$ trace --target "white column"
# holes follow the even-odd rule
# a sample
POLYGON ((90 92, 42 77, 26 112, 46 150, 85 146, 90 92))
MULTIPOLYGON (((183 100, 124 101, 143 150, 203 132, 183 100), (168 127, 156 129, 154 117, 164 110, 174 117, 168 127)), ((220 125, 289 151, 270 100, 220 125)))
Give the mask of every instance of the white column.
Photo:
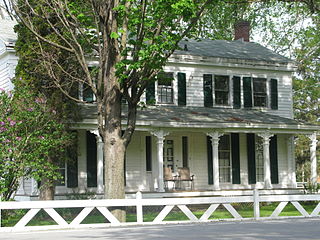
POLYGON ((206 134, 211 137, 212 147, 212 151, 213 157, 212 155, 213 163, 213 184, 213 188, 214 190, 218 190, 220 189, 219 174, 219 156, 218 151, 219 141, 220 139, 218 138, 224 134, 219 132, 214 131, 206 134))
POLYGON ((294 136, 290 135, 286 138, 287 148, 287 155, 288 173, 288 178, 290 185, 290 187, 295 188, 296 188, 297 185, 296 184, 295 165, 294 148, 294 136))
POLYGON ((270 155, 269 151, 270 143, 270 137, 274 136, 268 132, 265 132, 257 135, 263 138, 263 148, 264 166, 264 187, 268 189, 271 188, 272 188, 271 182, 271 178, 270 159, 270 155))
POLYGON ((39 193, 38 189, 38 185, 37 181, 33 178, 31 178, 31 196, 37 196, 39 193))
POLYGON ((163 166, 163 149, 165 136, 169 134, 169 133, 162 130, 158 130, 160 131, 155 131, 151 132, 151 134, 157 137, 157 151, 158 169, 158 192, 164 192, 164 185, 163 166))
POLYGON ((89 131, 94 134, 95 134, 96 138, 97 148, 97 193, 102 195, 104 187, 103 184, 103 172, 104 174, 103 167, 103 142, 101 137, 99 134, 98 130, 89 131))
POLYGON ((312 133, 314 134, 308 135, 308 136, 311 141, 310 146, 310 152, 311 170, 311 183, 317 184, 317 164, 316 151, 317 141, 317 137, 316 133, 312 133))
POLYGON ((79 193, 84 193, 86 192, 87 184, 87 169, 86 156, 87 152, 86 145, 86 131, 84 130, 78 130, 78 185, 79 193))

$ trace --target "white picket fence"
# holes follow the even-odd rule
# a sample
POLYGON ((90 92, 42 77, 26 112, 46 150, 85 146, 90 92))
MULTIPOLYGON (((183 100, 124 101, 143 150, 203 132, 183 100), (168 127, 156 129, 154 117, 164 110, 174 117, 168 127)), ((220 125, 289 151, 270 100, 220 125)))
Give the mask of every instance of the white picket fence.
POLYGON ((319 217, 320 207, 320 194, 304 195, 259 195, 259 191, 255 190, 252 196, 205 197, 183 198, 166 198, 142 199, 142 194, 138 192, 135 199, 119 199, 97 200, 66 200, 44 201, 12 202, 0 202, 0 226, 1 226, 1 210, 6 210, 29 209, 23 217, 12 227, 1 227, 0 232, 6 232, 55 229, 78 228, 93 227, 120 226, 150 224, 157 224, 189 222, 199 222, 218 221, 209 219, 216 209, 221 205, 233 216, 232 220, 265 219, 260 217, 260 203, 267 202, 280 202, 272 214, 268 217, 269 219, 280 218, 279 215, 289 202, 301 213, 301 217, 319 217), (109 210, 110 207, 135 207, 136 211, 136 222, 124 223, 118 221, 109 210), (42 208, 56 223, 56 225, 34 226, 26 226, 36 215, 42 208), (254 218, 244 218, 239 213, 231 204, 236 203, 249 203, 253 204, 254 218), (82 224, 83 220, 96 208, 110 223, 86 224, 82 224), (152 222, 143 222, 144 213, 143 208, 147 206, 164 206, 152 222), (82 208, 81 212, 69 223, 54 209, 63 209, 76 208, 82 208), (176 205, 186 216, 190 220, 186 221, 163 221, 176 205), (199 205, 210 205, 200 218, 196 217, 190 209, 190 205, 194 206, 199 205), (309 201, 315 201, 318 203, 310 215, 299 202, 306 202, 309 201))

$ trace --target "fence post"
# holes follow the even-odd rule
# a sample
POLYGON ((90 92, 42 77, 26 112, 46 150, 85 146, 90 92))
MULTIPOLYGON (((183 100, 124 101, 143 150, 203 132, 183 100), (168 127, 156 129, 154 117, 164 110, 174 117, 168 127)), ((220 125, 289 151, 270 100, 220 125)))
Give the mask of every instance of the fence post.
POLYGON ((253 193, 254 207, 254 219, 257 220, 260 218, 260 207, 259 205, 260 201, 259 197, 259 193, 258 189, 254 189, 253 193))
POLYGON ((137 223, 143 223, 143 209, 141 200, 142 198, 142 194, 139 190, 136 194, 137 205, 136 206, 137 223))

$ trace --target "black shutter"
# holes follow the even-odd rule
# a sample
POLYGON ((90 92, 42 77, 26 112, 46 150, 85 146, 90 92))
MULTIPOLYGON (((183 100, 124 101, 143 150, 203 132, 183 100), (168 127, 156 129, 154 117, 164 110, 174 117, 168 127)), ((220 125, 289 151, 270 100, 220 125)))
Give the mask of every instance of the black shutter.
POLYGON ((210 74, 204 74, 203 76, 203 80, 204 100, 204 106, 207 107, 212 107, 213 105, 213 98, 212 81, 212 75, 210 74))
POLYGON ((240 80, 241 78, 237 76, 234 76, 233 79, 233 107, 234 109, 238 109, 241 108, 241 93, 240 80))
POLYGON ((183 136, 182 139, 182 154, 183 160, 182 158, 183 167, 188 167, 188 138, 187 136, 183 136))
POLYGON ((151 82, 147 85, 146 90, 146 103, 149 104, 155 104, 155 82, 151 82))
POLYGON ((146 147, 146 171, 152 171, 152 140, 151 136, 146 136, 145 140, 146 142, 145 141, 146 147))
POLYGON ((251 108, 252 106, 252 85, 251 87, 252 78, 250 77, 244 77, 243 80, 243 85, 244 101, 244 107, 247 108, 251 108))
POLYGON ((271 91, 271 109, 277 110, 278 108, 278 80, 276 79, 271 79, 271 89, 270 87, 271 91))
POLYGON ((87 132, 87 144, 86 142, 87 150, 87 186, 90 187, 97 187, 97 147, 95 135, 89 132, 87 132))
POLYGON ((186 74, 184 73, 179 72, 178 75, 178 105, 183 106, 187 105, 186 104, 186 74))
POLYGON ((278 172, 278 160, 277 143, 277 137, 275 134, 272 138, 271 136, 269 149, 270 155, 270 164, 271 170, 270 168, 271 174, 271 183, 273 184, 277 184, 279 183, 278 172))
POLYGON ((207 164, 208 168, 208 184, 211 185, 213 184, 213 160, 212 155, 213 153, 211 141, 211 137, 207 136, 207 154, 208 166, 207 164))
POLYGON ((235 184, 240 184, 240 158, 239 139, 239 134, 237 133, 232 133, 231 135, 231 139, 232 157, 232 183, 235 184))
POLYGON ((68 161, 67 168, 67 187, 69 188, 73 188, 78 187, 78 170, 77 161, 76 159, 69 162, 68 161))
POLYGON ((256 173, 255 154, 255 135, 251 133, 247 134, 247 147, 248 165, 248 180, 249 184, 255 184, 256 182, 256 173))

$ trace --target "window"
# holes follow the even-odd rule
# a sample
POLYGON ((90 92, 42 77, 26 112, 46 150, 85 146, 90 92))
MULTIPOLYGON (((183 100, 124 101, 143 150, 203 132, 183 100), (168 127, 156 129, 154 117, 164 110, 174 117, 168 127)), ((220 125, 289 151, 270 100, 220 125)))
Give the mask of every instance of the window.
POLYGON ((254 107, 267 107, 267 82, 265 78, 253 78, 253 97, 254 107))
POLYGON ((218 150, 219 158, 219 181, 223 183, 227 183, 231 182, 231 163, 230 158, 231 160, 230 141, 230 135, 224 135, 220 137, 220 138, 218 150))
POLYGON ((65 186, 66 176, 66 164, 64 162, 60 162, 62 163, 59 163, 59 166, 57 170, 60 174, 61 176, 62 177, 57 180, 56 181, 55 185, 58 186, 65 186))
POLYGON ((145 141, 146 149, 146 171, 152 171, 152 140, 151 136, 146 136, 145 140, 146 142, 145 141))
POLYGON ((256 182, 263 182, 264 180, 264 165, 263 148, 263 142, 262 138, 256 135, 255 140, 255 145, 256 163, 256 182))
POLYGON ((172 104, 173 102, 173 93, 174 95, 173 86, 173 73, 171 72, 165 73, 163 72, 159 74, 157 79, 158 81, 158 86, 157 90, 158 96, 158 102, 164 104, 172 104))
POLYGON ((215 104, 218 105, 228 105, 229 103, 229 76, 214 75, 214 82, 215 100, 215 104))

